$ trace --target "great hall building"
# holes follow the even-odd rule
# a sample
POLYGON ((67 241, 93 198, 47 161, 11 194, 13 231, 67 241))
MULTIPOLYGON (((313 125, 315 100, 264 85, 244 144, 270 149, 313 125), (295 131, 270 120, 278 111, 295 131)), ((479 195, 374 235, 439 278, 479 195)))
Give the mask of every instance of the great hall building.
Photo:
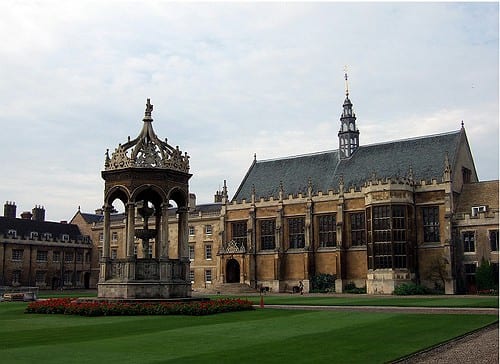
MULTIPOLYGON (((448 294, 474 291, 474 273, 483 260, 490 261, 498 273, 498 181, 479 182, 464 126, 451 132, 369 145, 360 145, 360 133, 349 94, 346 90, 338 135, 338 149, 323 152, 265 160, 254 159, 233 197, 229 198, 226 181, 222 190, 216 192, 213 204, 196 204, 194 194, 190 194, 189 213, 189 240, 190 278, 193 290, 223 290, 231 284, 254 289, 263 288, 277 292, 290 292, 302 281, 306 292, 310 291, 312 277, 321 274, 335 275, 335 290, 340 293, 347 285, 366 288, 368 294, 391 294, 400 283, 413 282, 439 289, 448 294)), ((83 233, 91 236, 95 247, 93 254, 93 285, 97 282, 103 238, 103 210, 91 214, 78 211, 70 223, 78 225, 83 233)), ((125 214, 111 214, 111 257, 124 257, 120 242, 126 237, 125 214)), ((178 223, 176 209, 172 206, 169 213, 169 239, 176 239, 178 223)), ((134 257, 155 257, 154 241, 146 252, 136 240, 134 257)), ((177 254, 174 244, 169 247, 171 257, 177 254)))

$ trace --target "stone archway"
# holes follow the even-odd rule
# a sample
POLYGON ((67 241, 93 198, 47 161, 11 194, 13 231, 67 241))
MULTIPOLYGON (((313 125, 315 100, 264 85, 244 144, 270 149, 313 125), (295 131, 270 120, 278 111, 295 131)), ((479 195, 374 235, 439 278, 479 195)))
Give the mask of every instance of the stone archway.
POLYGON ((233 259, 228 260, 226 266, 226 283, 240 283, 240 265, 237 260, 233 259))

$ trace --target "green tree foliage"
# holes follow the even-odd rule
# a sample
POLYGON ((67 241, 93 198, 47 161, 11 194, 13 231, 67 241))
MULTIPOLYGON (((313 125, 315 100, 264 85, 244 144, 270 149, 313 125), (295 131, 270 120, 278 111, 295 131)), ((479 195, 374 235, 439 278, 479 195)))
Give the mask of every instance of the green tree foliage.
POLYGON ((498 283, 495 279, 495 273, 493 268, 489 261, 482 259, 481 265, 477 268, 475 277, 478 290, 498 290, 498 283))

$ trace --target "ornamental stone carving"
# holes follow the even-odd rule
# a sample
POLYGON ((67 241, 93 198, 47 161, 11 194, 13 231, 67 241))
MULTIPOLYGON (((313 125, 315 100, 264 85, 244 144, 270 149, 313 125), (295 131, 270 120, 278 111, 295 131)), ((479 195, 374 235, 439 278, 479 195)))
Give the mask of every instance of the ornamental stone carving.
POLYGON ((106 153, 105 166, 105 171, 129 168, 151 168, 168 169, 188 173, 189 171, 189 156, 181 151, 178 146, 174 147, 168 144, 166 138, 164 142, 158 138, 153 129, 151 114, 153 106, 147 98, 145 115, 143 119, 144 125, 138 137, 132 140, 129 139, 125 144, 121 144, 115 149, 110 158, 108 149, 106 153))

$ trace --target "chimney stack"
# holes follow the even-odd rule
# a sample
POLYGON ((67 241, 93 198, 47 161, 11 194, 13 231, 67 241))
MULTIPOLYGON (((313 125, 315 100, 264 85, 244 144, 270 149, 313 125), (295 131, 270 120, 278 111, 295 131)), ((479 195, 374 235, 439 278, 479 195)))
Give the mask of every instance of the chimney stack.
POLYGON ((33 215, 32 214, 32 213, 28 211, 23 211, 25 212, 21 213, 21 218, 27 220, 31 220, 33 215))
POLYGON ((45 221, 45 210, 43 206, 35 206, 32 210, 32 215, 33 213, 32 219, 35 221, 45 221))
POLYGON ((16 207, 15 202, 6 201, 6 202, 4 205, 4 217, 15 218, 16 216, 16 207))

